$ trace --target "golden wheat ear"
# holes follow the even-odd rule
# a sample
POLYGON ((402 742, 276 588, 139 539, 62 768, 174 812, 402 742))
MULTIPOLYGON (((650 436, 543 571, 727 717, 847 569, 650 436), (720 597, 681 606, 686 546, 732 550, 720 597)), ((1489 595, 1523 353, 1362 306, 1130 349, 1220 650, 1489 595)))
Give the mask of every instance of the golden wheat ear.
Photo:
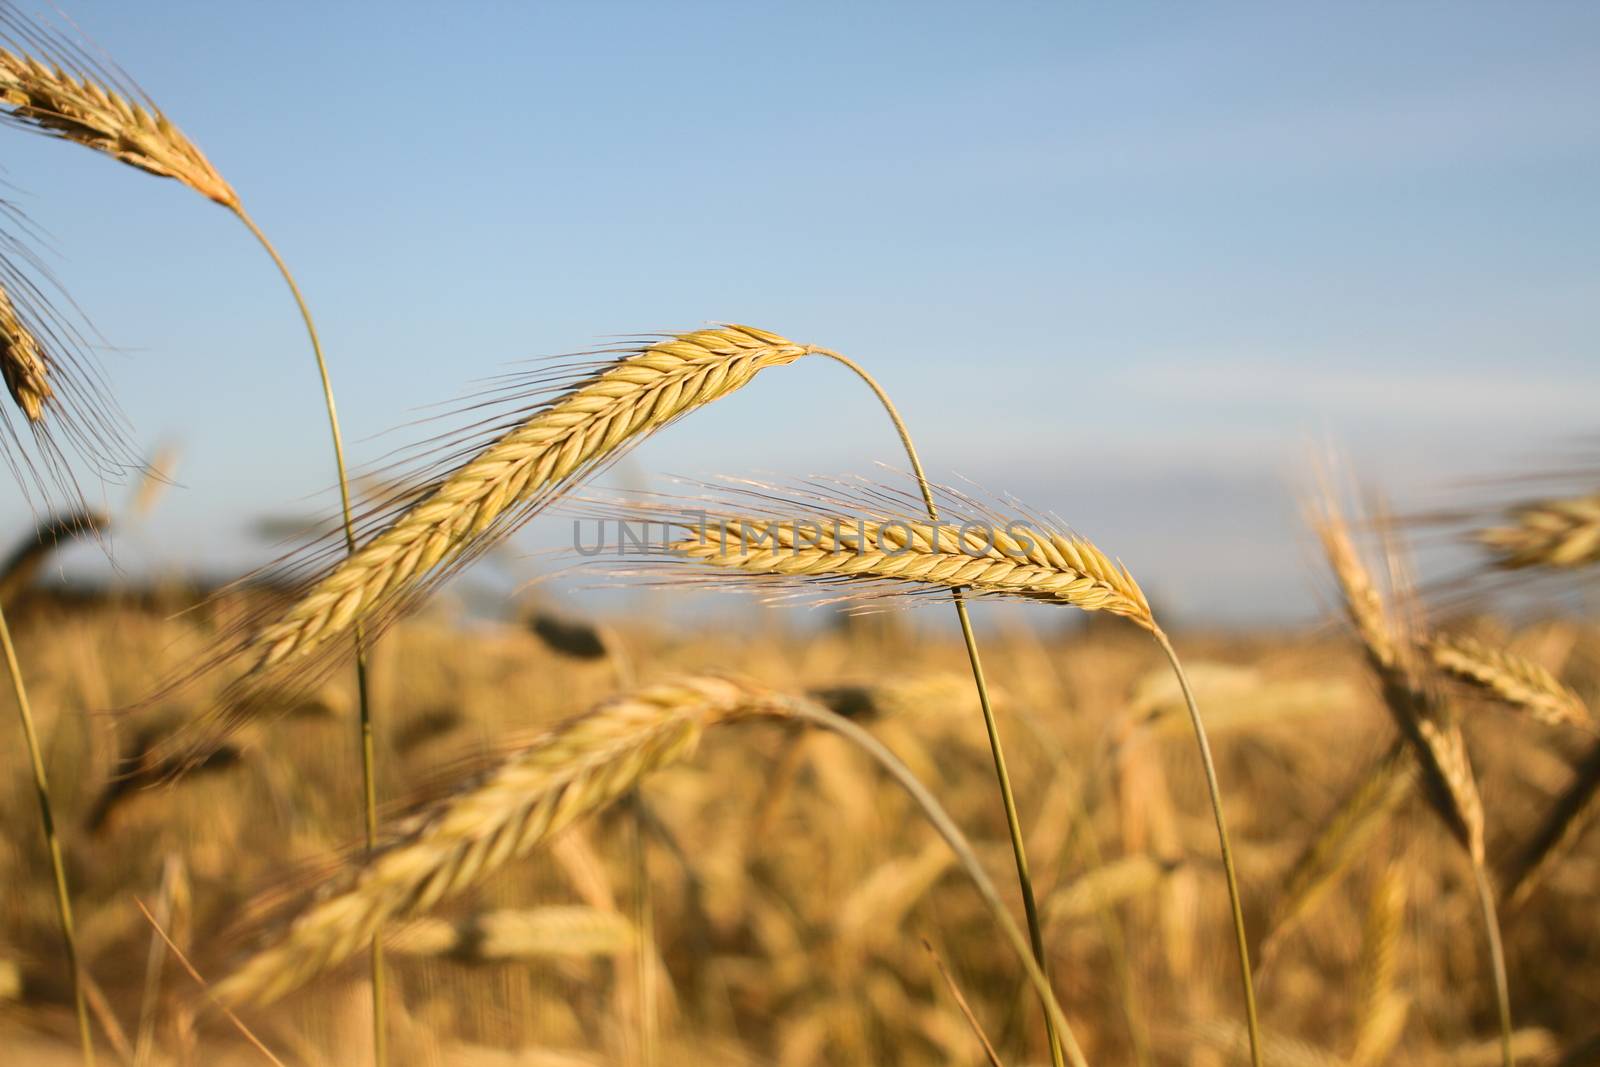
POLYGON ((0 200, 0 220, 18 233, 0 230, 0 374, 11 400, 0 404, 0 451, 29 504, 50 512, 85 512, 89 506, 77 480, 80 474, 112 482, 141 466, 127 442, 127 423, 109 396, 82 332, 61 309, 74 307, 29 242, 30 224, 13 206, 0 200), (52 291, 64 298, 51 300, 52 291))
POLYGON ((191 140, 124 74, 95 59, 65 37, 24 17, 7 3, 0 12, 0 117, 17 127, 84 146, 152 174, 175 179, 209 199, 231 208, 238 206, 238 195, 191 140))

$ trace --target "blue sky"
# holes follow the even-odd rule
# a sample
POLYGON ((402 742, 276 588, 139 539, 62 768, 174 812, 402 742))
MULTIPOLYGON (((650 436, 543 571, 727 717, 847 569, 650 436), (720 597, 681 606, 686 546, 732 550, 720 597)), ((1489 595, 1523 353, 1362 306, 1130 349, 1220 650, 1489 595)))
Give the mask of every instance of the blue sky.
MULTIPOLYGON (((370 438, 519 358, 584 349, 611 334, 741 320, 848 352, 878 374, 907 416, 935 477, 963 476, 1058 513, 1114 553, 1180 612, 1240 619, 1309 613, 1317 578, 1295 516, 1310 445, 1333 442, 1402 501, 1547 456, 1594 429, 1600 386, 1600 8, 1577 4, 1078 5, 1056 4, 121 4, 83 0, 67 11, 208 153, 293 264, 319 317, 356 460, 388 447, 370 438)), ((256 515, 294 510, 333 479, 314 374, 292 307, 267 261, 226 213, 185 190, 77 149, 1 130, 12 195, 51 236, 53 267, 116 350, 103 358, 140 441, 181 441, 180 489, 120 549, 129 566, 240 562, 261 551, 243 532, 256 515)), ((788 368, 673 428, 636 453, 635 470, 693 475, 868 472, 897 448, 870 398, 835 366, 788 368)), ((8 529, 27 514, 8 494, 8 529)))

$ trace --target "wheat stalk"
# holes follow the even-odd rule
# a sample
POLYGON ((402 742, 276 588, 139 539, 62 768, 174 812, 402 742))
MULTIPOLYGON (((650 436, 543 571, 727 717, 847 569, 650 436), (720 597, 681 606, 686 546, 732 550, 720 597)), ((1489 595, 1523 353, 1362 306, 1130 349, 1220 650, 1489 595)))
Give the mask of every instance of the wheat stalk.
POLYGON ((997 596, 1047 602, 1120 615, 1153 632, 1156 628, 1148 601, 1130 573, 1083 538, 1061 533, 1022 537, 993 527, 963 537, 954 526, 917 521, 840 520, 834 523, 714 517, 688 526, 691 536, 673 541, 668 548, 680 557, 712 568, 793 579, 854 579, 911 583, 962 590, 974 596, 997 596), (772 547, 750 547, 752 537, 772 547))
POLYGON ((481 963, 526 960, 548 957, 590 957, 611 955, 632 950, 637 937, 633 925, 619 913, 585 906, 549 906, 527 910, 502 910, 476 914, 455 922, 439 919, 421 919, 408 922, 385 935, 386 945, 393 951, 416 957, 448 957, 461 962, 481 963))
MULTIPOLYGON (((1330 492, 1324 492, 1323 509, 1316 526, 1343 593, 1347 613, 1362 639, 1369 662, 1381 683, 1386 706, 1416 756, 1431 804, 1469 856, 1482 914, 1496 996, 1504 1067, 1514 1063, 1508 982, 1495 902, 1485 863, 1484 811, 1461 731, 1453 711, 1426 683, 1417 664, 1412 631, 1403 628, 1383 601, 1354 548, 1348 528, 1330 492)), ((1401 587, 1404 572, 1396 553, 1390 550, 1391 587, 1401 587)))
POLYGON ((1433 665, 1444 673, 1490 695, 1546 724, 1593 730, 1593 721, 1582 698, 1541 665, 1509 651, 1495 648, 1467 635, 1436 634, 1424 645, 1433 665))
POLYGON ((1568 569, 1584 567, 1600 561, 1600 493, 1533 502, 1508 511, 1509 525, 1483 529, 1475 534, 1475 540, 1492 552, 1494 567, 1510 570, 1539 566, 1568 569))
POLYGON ((547 494, 622 448, 683 414, 739 389, 765 368, 792 363, 810 350, 777 336, 751 327, 729 326, 676 336, 622 356, 499 438, 437 483, 432 490, 308 589, 278 621, 251 638, 252 672, 260 672, 319 648, 375 614, 375 609, 463 555, 517 507, 547 494))
POLYGON ((49 372, 50 363, 39 340, 21 320, 9 294, 0 286, 0 373, 15 403, 30 422, 37 423, 43 421, 45 405, 54 395, 49 372))
MULTIPOLYGON (((1171 641, 1157 624, 1147 599, 1129 571, 1083 538, 1030 525, 992 521, 957 525, 930 521, 820 515, 811 520, 755 519, 702 512, 692 521, 668 516, 663 524, 689 532, 666 546, 679 560, 702 564, 714 573, 733 573, 798 582, 861 582, 948 590, 960 598, 966 595, 1003 597, 1062 605, 1123 616, 1152 635, 1170 662, 1187 707, 1207 783, 1230 901, 1253 1066, 1260 1067, 1259 1030, 1243 910, 1214 761, 1196 700, 1171 641), (749 536, 766 546, 751 548, 749 536)), ((1002 788, 1036 956, 1043 957, 1041 928, 1027 888, 1029 879, 1010 789, 1002 788)), ((992 715, 985 715, 999 779, 1008 781, 992 715)), ((963 609, 961 624, 971 648, 971 627, 963 609)), ((974 671, 983 692, 982 675, 974 656, 974 671)))
POLYGON ((4 105, 3 119, 17 126, 91 148, 151 174, 175 179, 209 199, 233 209, 240 198, 190 139, 148 99, 139 100, 117 86, 101 71, 82 68, 62 56, 66 50, 7 10, 0 17, 11 47, 0 47, 0 100, 4 105), (35 58, 16 46, 20 36, 45 58, 35 58))
POLYGON ((762 690, 721 678, 695 677, 645 688, 610 701, 554 729, 464 789, 412 817, 401 828, 397 840, 374 853, 346 888, 302 913, 281 941, 252 958, 215 988, 227 1002, 269 1003, 355 953, 387 920, 419 914, 535 848, 571 824, 627 793, 647 774, 689 756, 706 727, 755 710, 766 698, 762 690))
POLYGON ((1330 496, 1325 496, 1323 511, 1314 524, 1342 592, 1347 615, 1361 639, 1370 664, 1381 683, 1386 707, 1417 755, 1430 799, 1444 822, 1467 851, 1475 866, 1484 860, 1484 814, 1460 728, 1450 708, 1428 689, 1415 663, 1410 639, 1385 604, 1355 548, 1345 520, 1330 496))

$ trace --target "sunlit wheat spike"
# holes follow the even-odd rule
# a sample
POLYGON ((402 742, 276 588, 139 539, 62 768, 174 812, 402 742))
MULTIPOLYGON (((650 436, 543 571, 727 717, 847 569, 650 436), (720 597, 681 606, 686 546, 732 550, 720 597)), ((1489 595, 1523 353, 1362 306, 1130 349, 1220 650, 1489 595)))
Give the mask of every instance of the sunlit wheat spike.
POLYGON ((1532 502, 1513 509, 1507 515, 1510 523, 1478 531, 1474 538, 1492 554, 1494 567, 1511 570, 1533 567, 1578 568, 1600 562, 1600 492, 1586 495, 1532 502))
POLYGON ((69 43, 26 20, 7 4, 0 11, 0 106, 5 120, 19 127, 89 147, 149 173, 178 180, 218 204, 236 208, 239 197, 196 146, 151 101, 69 43))
POLYGON ((791 521, 715 516, 688 526, 689 536, 673 541, 669 547, 676 556, 714 569, 800 580, 854 579, 960 589, 972 595, 1012 597, 1066 605, 1123 616, 1149 630, 1156 629, 1149 603, 1130 573, 1088 541, 1072 535, 1031 530, 1025 538, 986 523, 984 531, 963 536, 958 527, 919 521, 855 519, 791 521))
POLYGON ((215 988, 226 1001, 270 1003, 360 950, 390 920, 420 914, 544 843, 577 820, 599 810, 633 788, 648 774, 691 755, 705 727, 760 709, 764 692, 744 684, 715 677, 693 677, 643 688, 611 700, 558 727, 458 792, 418 813, 400 827, 398 838, 351 872, 342 889, 305 910, 281 939, 252 958, 215 988))
POLYGON ((497 521, 513 509, 542 496, 628 445, 685 413, 739 389, 765 369, 792 363, 810 350, 775 335, 745 326, 726 326, 672 337, 623 356, 535 413, 439 481, 431 491, 314 584, 280 620, 260 631, 247 646, 256 672, 307 653, 346 632, 383 603, 417 586, 497 528, 497 521))
POLYGON ((14 402, 31 423, 43 421, 46 403, 54 394, 44 349, 39 340, 21 320, 9 294, 0 286, 0 372, 14 402))
POLYGON ((1541 665, 1509 651, 1492 647, 1470 636, 1437 634, 1428 641, 1426 649, 1434 666, 1451 677, 1466 683, 1546 724, 1592 729, 1593 721, 1583 699, 1541 665))
MULTIPOLYGON (((1398 622, 1393 606, 1385 604, 1354 546, 1349 529, 1330 493, 1325 495, 1315 526, 1342 591, 1346 612, 1363 643, 1369 661, 1381 684, 1385 703, 1402 734, 1411 742, 1422 772, 1425 791, 1437 812, 1477 865, 1484 861, 1484 811, 1461 731, 1451 708, 1428 686, 1416 662, 1412 636, 1398 622)), ((1400 571, 1397 561, 1391 559, 1391 570, 1400 571)))
POLYGON ((1580 764, 1572 782, 1551 806, 1544 820, 1503 867, 1499 880, 1509 907, 1515 909, 1524 905, 1544 874, 1555 866, 1600 812, 1600 743, 1596 743, 1580 764))
POLYGON ((1401 864, 1391 863, 1384 871, 1372 895, 1364 922, 1360 961, 1360 981, 1355 1030, 1357 1054, 1352 1058, 1361 1063, 1380 1063, 1386 1060, 1398 1035, 1394 1023, 1395 1003, 1405 1004, 1395 993, 1398 950, 1406 903, 1405 869, 1401 864))
POLYGON ((619 913, 585 906, 549 906, 524 910, 501 910, 476 914, 460 920, 421 919, 401 925, 385 935, 385 944, 392 950, 405 955, 427 957, 448 957, 459 962, 484 963, 558 957, 600 957, 631 950, 637 937, 631 923, 619 913))
POLYGON ((1409 795, 1416 782, 1418 765, 1407 742, 1397 741, 1382 757, 1366 770, 1303 850, 1283 878, 1274 907, 1274 916, 1267 937, 1268 943, 1281 936, 1301 916, 1309 912, 1359 856, 1396 807, 1409 795))

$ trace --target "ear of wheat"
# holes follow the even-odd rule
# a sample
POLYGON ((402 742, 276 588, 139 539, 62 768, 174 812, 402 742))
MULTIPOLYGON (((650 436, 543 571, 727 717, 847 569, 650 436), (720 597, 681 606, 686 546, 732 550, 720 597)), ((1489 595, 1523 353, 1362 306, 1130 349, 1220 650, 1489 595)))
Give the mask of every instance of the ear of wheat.
POLYGON ((457 793, 417 814, 400 828, 398 840, 373 854, 342 890, 304 911, 279 942, 252 958, 215 988, 217 995, 229 1002, 269 1003, 354 954, 389 920, 419 914, 542 844, 575 821, 602 808, 635 787, 643 777, 692 753, 704 728, 756 710, 766 698, 761 690, 722 678, 696 677, 650 687, 608 702, 564 724, 457 793))
POLYGON ((1594 725, 1586 704, 1571 688, 1563 684, 1541 665, 1509 651, 1495 648, 1467 635, 1436 634, 1426 642, 1426 649, 1434 666, 1447 675, 1465 683, 1546 724, 1592 730, 1594 725))
POLYGON ((691 519, 657 515, 655 520, 682 529, 685 535, 670 542, 668 549, 675 557, 717 572, 769 578, 801 588, 808 582, 825 582, 844 590, 852 582, 866 594, 892 594, 910 587, 958 589, 967 594, 1030 600, 1119 615, 1152 632, 1157 628, 1147 599, 1130 572, 1084 538, 1051 529, 1006 530, 1007 522, 984 518, 981 531, 963 527, 962 523, 858 517, 839 512, 799 521, 734 515, 698 515, 691 519))
POLYGON ((23 324, 11 299, 4 289, 0 287, 0 372, 15 404, 21 409, 29 422, 38 423, 43 420, 45 405, 55 394, 50 382, 49 367, 42 346, 32 332, 23 324))
POLYGON ((741 388, 764 369, 793 363, 809 349, 752 327, 726 326, 669 338, 623 355, 532 415, 421 492, 411 491, 415 501, 349 557, 328 570, 275 622, 253 635, 245 647, 254 674, 304 656, 351 630, 360 621, 379 623, 386 607, 424 588, 426 581, 505 533, 558 491, 616 453, 682 415, 741 388))
MULTIPOLYGON (((1149 633, 1170 660, 1188 708, 1216 824, 1231 909, 1253 1064, 1260 1067, 1260 1042, 1244 915, 1215 766, 1198 706, 1171 641, 1157 624, 1148 601, 1130 572, 1087 540, 1058 531, 1035 518, 1014 522, 988 514, 981 523, 949 523, 821 511, 814 505, 836 503, 814 493, 798 506, 810 519, 753 518, 701 508, 691 520, 669 514, 656 520, 687 533, 667 546, 676 559, 702 565, 712 573, 737 573, 794 584, 827 583, 836 587, 850 583, 891 597, 917 588, 943 590, 960 597, 971 595, 1023 599, 1121 615, 1149 633), (748 539, 753 526, 761 545, 752 547, 748 539)), ((894 502, 893 491, 868 486, 865 495, 870 510, 874 500, 894 502)), ((770 507, 785 500, 759 485, 752 495, 770 507)), ((1035 939, 1035 956, 1043 956, 1042 941, 1035 939)), ((1030 906, 1030 930, 1038 928, 1030 906)))
POLYGON ((1416 663, 1412 641, 1383 600, 1355 548, 1346 523, 1330 495, 1325 495, 1323 510, 1315 525, 1342 592, 1347 615, 1362 641, 1369 662, 1381 683, 1386 706, 1403 734, 1410 740, 1422 770, 1427 794, 1442 819, 1478 866, 1484 861, 1484 812, 1461 732, 1452 710, 1429 688, 1416 663))
POLYGON ((1480 530, 1474 537, 1492 554, 1495 567, 1510 570, 1538 567, 1569 569, 1585 567, 1600 561, 1600 493, 1532 502, 1508 512, 1509 524, 1480 530))
POLYGON ((8 4, 0 13, 0 100, 4 106, 3 119, 19 127, 86 146, 149 173, 178 180, 208 198, 230 208, 238 205, 238 196, 195 145, 153 103, 96 64, 86 59, 80 50, 22 19, 8 4))

